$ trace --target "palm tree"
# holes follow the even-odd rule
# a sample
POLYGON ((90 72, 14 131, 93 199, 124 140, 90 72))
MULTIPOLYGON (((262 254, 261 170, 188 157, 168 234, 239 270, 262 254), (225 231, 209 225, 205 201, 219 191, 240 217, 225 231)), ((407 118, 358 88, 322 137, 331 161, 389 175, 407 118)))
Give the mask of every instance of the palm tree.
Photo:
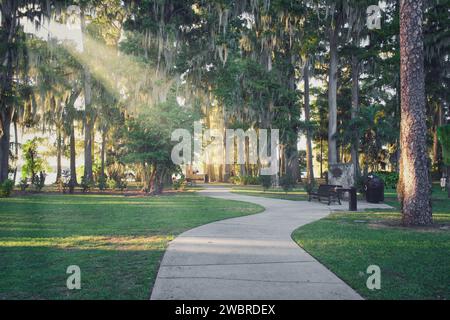
POLYGON ((401 117, 400 140, 401 149, 400 168, 400 181, 398 187, 398 192, 402 210, 404 225, 427 225, 432 224, 432 212, 430 198, 430 183, 427 150, 427 135, 425 97, 424 60, 422 23, 423 13, 423 0, 400 0, 400 44, 401 66, 401 117))

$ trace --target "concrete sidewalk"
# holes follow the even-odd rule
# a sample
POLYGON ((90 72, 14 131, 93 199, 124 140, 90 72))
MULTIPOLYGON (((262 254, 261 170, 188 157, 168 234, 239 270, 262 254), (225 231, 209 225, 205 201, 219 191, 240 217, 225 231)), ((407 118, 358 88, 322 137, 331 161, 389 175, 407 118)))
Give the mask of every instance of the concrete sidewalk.
POLYGON ((299 227, 327 216, 330 212, 330 208, 321 203, 298 202, 240 195, 231 193, 225 188, 215 187, 201 192, 202 195, 225 199, 249 202, 261 205, 267 210, 259 214, 216 222, 187 231, 171 242, 165 254, 150 299, 227 300, 252 300, 343 299, 362 299, 359 295, 340 279, 297 245, 291 238, 292 232, 299 227))

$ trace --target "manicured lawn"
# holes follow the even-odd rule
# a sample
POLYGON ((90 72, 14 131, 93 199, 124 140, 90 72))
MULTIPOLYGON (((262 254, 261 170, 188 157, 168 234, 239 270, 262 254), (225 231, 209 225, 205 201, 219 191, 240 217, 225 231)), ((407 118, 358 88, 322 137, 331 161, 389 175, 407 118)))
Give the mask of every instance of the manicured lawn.
POLYGON ((272 188, 266 191, 265 192, 261 186, 233 186, 232 191, 234 193, 238 193, 244 195, 263 197, 295 201, 308 201, 308 196, 306 192, 303 188, 296 188, 286 194, 282 189, 278 189, 272 188))
POLYGON ((219 220, 262 212, 262 207, 246 203, 207 198, 191 193, 177 195, 139 198, 134 197, 96 195, 41 195, 0 199, 0 299, 148 299, 151 291, 161 258, 170 240, 184 231, 200 225, 219 220), (81 269, 81 290, 69 291, 66 287, 66 270, 69 265, 78 265, 81 269))
MULTIPOLYGON (((444 193, 435 188, 433 195, 434 220, 437 225, 433 228, 421 228, 411 229, 403 228, 400 224, 400 214, 394 210, 389 212, 345 213, 334 214, 324 219, 300 228, 292 235, 296 242, 367 299, 450 299, 450 202, 444 193), (366 287, 367 269, 369 265, 378 265, 381 269, 381 291, 371 291, 366 287)), ((392 191, 392 197, 386 199, 389 204, 398 206, 395 199, 396 194, 392 191)))

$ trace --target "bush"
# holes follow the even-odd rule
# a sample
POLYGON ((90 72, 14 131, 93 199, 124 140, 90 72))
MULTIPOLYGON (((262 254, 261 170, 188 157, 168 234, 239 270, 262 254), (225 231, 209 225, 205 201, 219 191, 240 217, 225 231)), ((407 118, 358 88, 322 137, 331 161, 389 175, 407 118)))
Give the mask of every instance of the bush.
POLYGON ((280 178, 280 185, 282 188, 286 193, 290 191, 295 187, 296 183, 292 177, 293 176, 287 175, 286 175, 280 178))
POLYGON ((104 175, 101 175, 98 179, 98 187, 100 191, 103 191, 107 189, 107 180, 104 175))
POLYGON ((187 183, 185 178, 183 177, 177 180, 173 181, 173 189, 175 190, 179 190, 184 191, 186 187, 187 183))
POLYGON ((233 176, 229 178, 229 182, 236 185, 240 185, 241 184, 241 180, 239 176, 233 176))
POLYGON ((260 183, 263 188, 264 192, 268 190, 272 185, 272 180, 271 176, 267 175, 264 175, 259 177, 260 183))
POLYGON ((120 181, 115 181, 115 189, 117 189, 121 191, 125 191, 123 190, 127 188, 127 183, 125 181, 119 180, 120 181))
POLYGON ((21 191, 27 191, 25 190, 29 187, 28 180, 27 178, 24 178, 20 180, 19 185, 21 191))
POLYGON ((14 183, 12 180, 8 179, 1 184, 0 185, 0 198, 5 198, 10 196, 14 188, 14 183))
POLYGON ((262 182, 260 182, 260 177, 250 176, 244 176, 243 179, 243 184, 246 185, 258 185, 262 182))
POLYGON ((259 177, 249 176, 234 176, 229 178, 230 183, 237 185, 241 185, 245 186, 250 185, 259 185, 260 183, 260 179, 259 177))
POLYGON ((309 194, 313 191, 316 186, 316 184, 314 180, 313 181, 309 183, 309 182, 304 185, 304 190, 309 194))
POLYGON ((108 178, 106 182, 107 188, 108 189, 114 190, 116 183, 113 179, 108 178))
POLYGON ((82 189, 82 192, 85 193, 89 191, 93 186, 93 182, 85 178, 85 176, 82 176, 80 185, 82 189))
POLYGON ((40 174, 35 176, 34 178, 33 185, 36 191, 40 192, 44 188, 45 184, 46 175, 42 172, 40 172, 40 174))
POLYGON ((399 174, 396 172, 376 172, 378 173, 374 173, 374 174, 384 181, 385 187, 389 189, 395 189, 397 186, 399 179, 399 174))

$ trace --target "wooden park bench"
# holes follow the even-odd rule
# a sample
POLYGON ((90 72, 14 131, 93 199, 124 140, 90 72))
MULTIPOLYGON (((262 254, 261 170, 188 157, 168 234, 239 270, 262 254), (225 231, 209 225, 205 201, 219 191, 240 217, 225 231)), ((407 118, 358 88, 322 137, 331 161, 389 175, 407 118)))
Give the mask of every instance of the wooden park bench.
POLYGON ((339 188, 343 188, 341 186, 331 185, 320 185, 317 190, 318 191, 312 191, 308 193, 309 197, 308 201, 312 201, 314 199, 318 199, 319 203, 323 199, 327 200, 329 206, 332 202, 336 202, 340 204, 341 206, 340 194, 338 191, 339 188))

